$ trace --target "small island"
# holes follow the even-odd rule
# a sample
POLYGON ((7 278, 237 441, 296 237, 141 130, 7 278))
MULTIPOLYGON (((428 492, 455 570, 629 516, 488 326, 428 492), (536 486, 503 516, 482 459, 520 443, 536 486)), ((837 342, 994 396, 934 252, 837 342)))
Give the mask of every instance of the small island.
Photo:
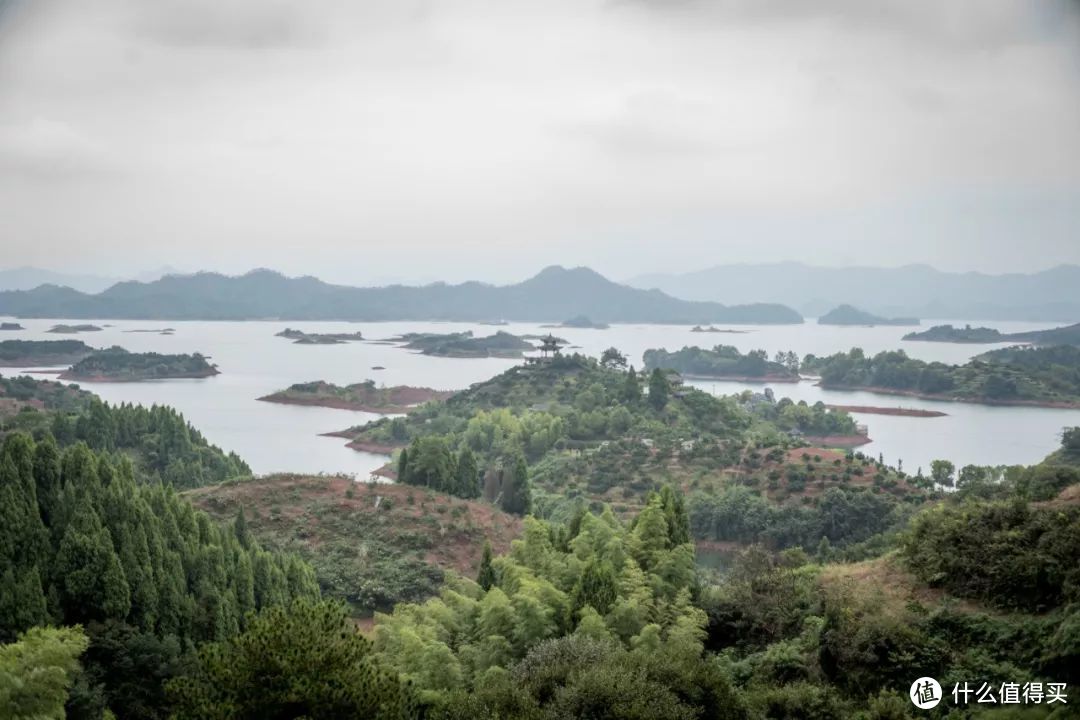
POLYGON ((318 406, 382 414, 396 414, 405 413, 416 406, 434 400, 444 400, 453 395, 453 391, 442 391, 424 387, 399 386, 377 387, 373 379, 343 387, 324 381, 318 381, 295 384, 284 390, 258 398, 262 401, 298 405, 318 406))
POLYGON ((707 326, 696 325, 689 331, 696 333, 715 333, 738 334, 744 334, 748 331, 729 329, 722 329, 711 325, 707 326))
POLYGON ((733 346, 718 345, 711 350, 695 347, 685 347, 675 353, 662 349, 648 349, 643 356, 646 370, 660 369, 673 370, 690 379, 725 380, 748 382, 798 382, 800 378, 798 372, 798 360, 794 353, 779 353, 775 360, 770 361, 764 350, 756 350, 743 354, 733 346))
POLYGON ((275 336, 287 338, 293 340, 294 344, 315 345, 341 344, 363 340, 361 332, 349 333, 306 333, 302 331, 288 328, 275 334, 275 336))
POLYGON ((457 333, 442 334, 428 333, 411 333, 400 336, 396 341, 405 343, 401 346, 406 349, 417 350, 422 354, 441 357, 466 358, 482 358, 491 357, 512 359, 521 358, 524 352, 535 350, 534 346, 526 340, 501 330, 488 337, 474 337, 471 331, 457 333))
POLYGON ((93 332, 102 331, 104 328, 90 324, 78 324, 74 325, 58 324, 46 331, 47 333, 62 334, 75 334, 85 332, 93 332))
POLYGON ((610 326, 604 323, 594 322, 585 315, 577 315, 557 325, 544 325, 541 327, 550 328, 564 328, 587 329, 608 329, 610 326))
POLYGON ((0 331, 15 331, 24 330, 25 328, 18 323, 8 322, 2 322, 0 325, 0 331))
POLYGON ((1018 346, 996 350, 980 355, 962 366, 911 359, 902 351, 885 351, 868 358, 860 348, 820 358, 809 354, 802 362, 802 369, 820 376, 819 386, 830 389, 855 390, 936 400, 969 402, 993 405, 1020 405, 1065 408, 1080 408, 1080 348, 1066 345, 1042 348, 1018 346))
POLYGON ((173 335, 176 329, 169 327, 164 328, 138 329, 123 330, 126 333, 155 333, 163 335, 173 335))
POLYGON ((844 303, 818 318, 818 324, 825 325, 852 326, 873 326, 878 325, 901 326, 916 326, 920 324, 919 319, 906 317, 890 318, 882 317, 859 309, 844 303))
POLYGON ((90 355, 95 350, 81 341, 73 340, 51 340, 45 341, 23 340, 0 340, 0 366, 11 367, 41 367, 70 365, 90 355))
POLYGON ((985 327, 974 328, 970 325, 960 328, 948 324, 933 327, 923 332, 911 333, 904 336, 904 341, 914 341, 979 344, 1006 343, 1027 343, 1041 346, 1064 345, 1080 345, 1080 322, 1073 325, 1042 330, 1014 333, 1002 333, 996 329, 985 327))
POLYGON ((99 351, 81 360, 59 375, 59 379, 99 382, 131 382, 149 380, 210 377, 219 374, 218 369, 199 353, 186 354, 133 353, 115 346, 106 350, 99 351))

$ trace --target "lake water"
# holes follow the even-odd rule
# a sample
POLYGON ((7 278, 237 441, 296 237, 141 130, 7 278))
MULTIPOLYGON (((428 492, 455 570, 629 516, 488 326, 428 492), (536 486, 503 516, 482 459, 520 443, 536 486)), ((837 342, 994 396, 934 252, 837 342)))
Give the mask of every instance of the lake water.
MULTIPOLYGON (((541 334, 550 331, 536 324, 514 323, 501 328, 467 323, 403 322, 371 323, 323 322, 85 321, 107 328, 74 336, 47 334, 47 329, 68 319, 18 320, 27 330, 3 333, 0 339, 58 339, 76 337, 95 347, 120 345, 130 350, 169 353, 200 352, 211 357, 223 373, 213 378, 130 383, 82 383, 109 402, 157 403, 175 407, 213 443, 238 453, 260 474, 280 471, 346 473, 365 479, 386 457, 349 450, 342 439, 318 436, 378 417, 364 413, 259 402, 255 399, 298 382, 323 380, 345 385, 370 378, 384 385, 404 384, 460 390, 517 364, 515 360, 434 358, 370 341, 337 345, 299 345, 273 335, 287 326, 310 332, 362 332, 366 338, 381 339, 408 332, 447 332, 469 330, 482 336, 502 329, 517 334, 541 334), (173 336, 124 331, 173 327, 173 336)), ((940 457, 958 464, 1024 464, 1038 461, 1058 446, 1061 428, 1080 424, 1080 410, 998 407, 926 401, 857 392, 827 391, 805 382, 774 385, 777 396, 840 404, 942 409, 948 416, 933 419, 857 414, 858 422, 868 425, 873 442, 862 449, 913 472, 940 457)), ((647 348, 727 344, 745 351, 761 348, 772 354, 780 350, 823 355, 857 346, 870 353, 899 348, 920 359, 959 363, 996 346, 902 342, 900 338, 912 328, 820 326, 811 321, 799 326, 724 326, 744 331, 738 334, 694 334, 687 326, 619 325, 606 330, 560 329, 552 331, 593 356, 614 345, 640 367, 642 354, 647 348)), ((755 384, 695 381, 691 384, 718 395, 763 387, 755 384)), ((1054 324, 975 322, 1009 332, 1047 328, 1054 324)), ((17 375, 18 369, 1 368, 3 375, 17 375)))

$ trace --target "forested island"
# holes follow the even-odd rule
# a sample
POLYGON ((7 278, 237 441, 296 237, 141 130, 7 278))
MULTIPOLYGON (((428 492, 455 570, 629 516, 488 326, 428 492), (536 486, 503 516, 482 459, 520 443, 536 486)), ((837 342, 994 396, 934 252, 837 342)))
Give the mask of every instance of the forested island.
POLYGON ((18 331, 26 329, 22 325, 18 323, 8 322, 0 322, 0 331, 18 331))
POLYGON ((90 324, 76 324, 74 325, 60 324, 52 327, 45 332, 56 334, 76 334, 86 332, 98 332, 104 328, 90 324))
POLYGON ((104 382, 109 381, 121 382, 177 378, 204 378, 219 374, 218 369, 199 353, 187 354, 161 354, 153 352, 137 353, 130 352, 117 346, 108 349, 97 351, 74 364, 58 376, 62 379, 104 382))
POLYGON ((503 358, 521 358, 523 353, 536 349, 533 344, 512 334, 502 331, 486 337, 475 337, 471 331, 456 333, 441 334, 433 333, 409 333, 394 339, 406 349, 417 350, 423 354, 441 357, 472 358, 498 357, 503 358))
POLYGON ((646 371, 658 368, 674 370, 687 377, 706 379, 764 382, 799 382, 799 362, 795 353, 780 353, 771 361, 764 350, 756 350, 743 354, 735 346, 718 345, 710 350, 695 347, 686 347, 672 353, 662 349, 651 349, 644 351, 643 360, 646 371))
POLYGON ((289 328, 285 329, 274 336, 287 338, 293 340, 295 344, 343 344, 349 342, 360 341, 364 339, 361 332, 357 331, 353 333, 309 333, 289 328))
POLYGON ((82 341, 72 340, 51 340, 47 341, 27 340, 2 340, 0 344, 0 366, 9 367, 42 367, 68 365, 79 361, 96 351, 82 341))
POLYGON ((945 342, 952 343, 1028 343, 1041 346, 1064 345, 1080 346, 1080 323, 1072 325, 1044 330, 1013 333, 1004 333, 992 328, 966 326, 962 328, 946 325, 935 326, 923 332, 906 334, 903 339, 909 341, 945 342))
POLYGON ((577 315, 556 325, 546 325, 543 327, 556 328, 600 329, 607 329, 610 327, 608 324, 595 322, 586 316, 582 315, 577 315))
POLYGON ((373 718, 377 720, 606 718, 610 720, 910 718, 910 680, 929 674, 947 688, 976 676, 989 684, 1040 682, 1050 693, 1080 682, 1080 651, 1066 631, 1080 621, 1080 597, 1068 571, 1080 554, 1080 428, 1063 431, 1061 451, 1032 468, 953 467, 945 461, 912 475, 862 455, 810 446, 783 427, 846 424, 844 413, 749 394, 725 398, 668 386, 662 370, 640 379, 612 352, 602 362, 573 355, 510 370, 444 401, 417 407, 404 418, 379 420, 359 432, 396 439, 401 486, 302 476, 232 477, 237 467, 167 408, 113 408, 90 397, 80 409, 19 411, 14 417, 41 416, 27 431, 4 429, 0 462, 0 667, 11 682, 0 690, 13 717, 226 718, 246 717, 373 718), (726 547, 731 566, 721 574, 696 564, 698 548, 726 547), (349 612, 385 608, 359 630, 349 612))
POLYGON ((915 318, 904 317, 890 318, 880 316, 861 310, 850 305, 845 304, 837 307, 818 318, 818 324, 827 325, 853 325, 866 326, 885 325, 902 326, 919 325, 920 321, 915 318))
POLYGON ((915 396, 922 398, 1009 405, 1029 405, 1049 407, 1080 407, 1080 348, 1069 346, 1042 348, 1012 347, 981 354, 964 365, 950 365, 938 362, 927 362, 910 358, 902 351, 888 351, 869 357, 859 348, 821 358, 809 355, 802 362, 802 371, 819 375, 821 387, 915 396))
POLYGON ((707 326, 695 325, 691 330, 691 332, 698 333, 715 333, 738 334, 745 334, 746 331, 730 329, 724 329, 711 326, 707 326))
POLYGON ((311 277, 291 278, 269 270, 257 270, 235 277, 206 272, 192 275, 168 275, 150 283, 122 282, 94 295, 46 284, 32 290, 0 291, 0 315, 16 317, 211 320, 277 319, 283 321, 320 320, 376 321, 403 320, 492 321, 492 312, 499 312, 502 320, 526 322, 556 322, 582 314, 599 323, 670 323, 796 324, 804 321, 801 315, 787 306, 765 303, 740 305, 687 301, 656 291, 642 290, 615 283, 589 269, 553 266, 522 282, 500 287, 474 281, 457 285, 435 283, 424 286, 350 287, 326 283, 311 277))
POLYGON ((441 391, 423 387, 400 386, 378 387, 372 379, 345 386, 319 381, 295 384, 284 390, 258 398, 262 401, 290 404, 328 407, 383 414, 397 414, 406 412, 416 405, 433 400, 444 400, 453 395, 453 391, 441 391))

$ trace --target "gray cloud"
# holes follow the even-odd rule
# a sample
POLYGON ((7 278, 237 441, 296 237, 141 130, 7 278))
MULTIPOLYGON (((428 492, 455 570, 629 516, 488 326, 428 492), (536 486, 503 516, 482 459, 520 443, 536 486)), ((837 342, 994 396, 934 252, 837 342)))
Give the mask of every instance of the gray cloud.
POLYGON ((5 264, 36 264, 114 274, 167 264, 238 271, 261 264, 353 282, 385 277, 517 278, 545 263, 589 264, 617 276, 731 261, 926 262, 952 269, 1008 270, 1080 261, 1080 31, 1075 0, 831 0, 554 0, 547 2, 456 0, 216 0, 49 0, 0 4, 0 233, 5 264))

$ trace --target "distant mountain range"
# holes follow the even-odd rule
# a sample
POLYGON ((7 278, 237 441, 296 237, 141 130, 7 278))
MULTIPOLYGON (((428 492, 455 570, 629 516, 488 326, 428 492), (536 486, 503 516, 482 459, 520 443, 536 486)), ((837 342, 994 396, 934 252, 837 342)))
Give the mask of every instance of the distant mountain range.
POLYGON ((637 288, 655 288, 686 300, 726 302, 772 302, 790 306, 811 317, 816 317, 841 304, 851 304, 879 315, 971 320, 1080 321, 1080 266, 1062 265, 1039 273, 990 275, 972 272, 958 273, 943 272, 924 265, 912 265, 896 268, 851 267, 841 268, 816 267, 794 262, 770 264, 718 266, 683 274, 650 274, 634 278, 627 283, 637 288))
POLYGON ((657 290, 642 290, 615 283, 589 269, 553 266, 520 283, 501 287, 472 281, 457 285, 438 283, 420 287, 400 286, 365 288, 329 284, 312 277, 290 278, 270 270, 256 270, 237 277, 211 273, 166 276, 152 282, 120 282, 94 295, 55 285, 43 285, 33 289, 0 292, 0 315, 27 317, 128 319, 197 319, 220 320, 261 319, 301 320, 425 320, 559 322, 583 314, 596 322, 776 324, 803 322, 798 312, 779 304, 734 305, 677 299, 657 290))
MULTIPOLYGON (((107 277, 89 274, 70 274, 29 266, 0 270, 0 291, 9 290, 28 290, 48 284, 66 287, 87 293, 98 293, 126 278, 107 277)), ((140 274, 132 279, 148 282, 176 272, 174 268, 164 267, 158 270, 140 274)))

